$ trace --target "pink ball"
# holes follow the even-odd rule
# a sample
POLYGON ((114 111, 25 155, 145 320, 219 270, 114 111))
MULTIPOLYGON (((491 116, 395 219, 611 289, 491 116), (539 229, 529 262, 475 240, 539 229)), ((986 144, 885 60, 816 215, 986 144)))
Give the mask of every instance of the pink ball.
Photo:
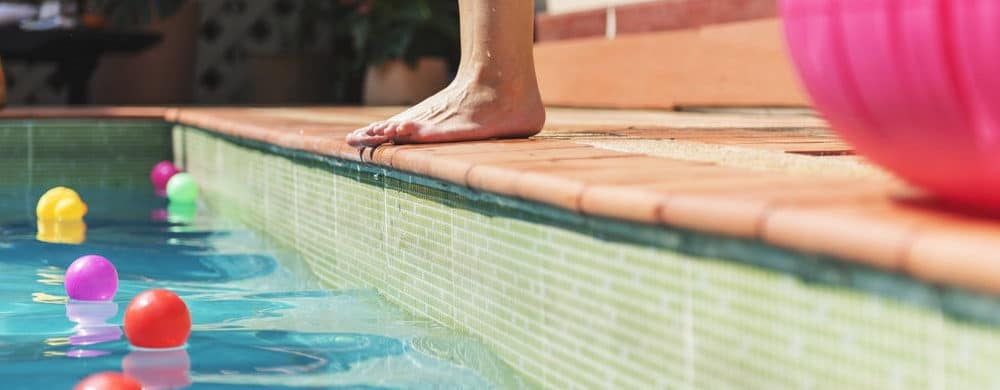
POLYGON ((70 265, 65 274, 65 289, 70 299, 82 301, 104 301, 111 300, 114 296, 118 287, 118 274, 112 263, 103 257, 95 255, 89 255, 78 258, 70 265))
POLYGON ((181 171, 170 161, 161 161, 154 166, 150 174, 150 179, 154 187, 158 191, 165 191, 168 181, 172 177, 181 171))
POLYGON ((938 0, 875 0, 861 1, 839 0, 781 0, 780 7, 784 21, 786 40, 797 70, 816 108, 837 132, 861 154, 911 183, 923 187, 948 201, 1000 213, 1000 82, 1000 39, 1000 3, 995 0, 942 1, 938 0))

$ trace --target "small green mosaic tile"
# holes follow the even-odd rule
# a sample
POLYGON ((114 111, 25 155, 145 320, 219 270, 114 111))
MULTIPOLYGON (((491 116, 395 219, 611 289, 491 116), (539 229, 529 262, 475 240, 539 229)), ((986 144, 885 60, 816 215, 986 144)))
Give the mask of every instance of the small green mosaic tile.
POLYGON ((177 127, 173 135, 190 171, 206 184, 206 194, 213 205, 232 204, 234 214, 299 251, 322 280, 337 288, 373 287, 405 309, 486 341, 504 361, 541 386, 555 388, 988 388, 1000 386, 1000 373, 991 366, 1000 356, 1000 299, 927 284, 904 276, 833 259, 776 248, 757 242, 579 215, 540 204, 476 191, 420 176, 211 134, 197 129, 177 127))

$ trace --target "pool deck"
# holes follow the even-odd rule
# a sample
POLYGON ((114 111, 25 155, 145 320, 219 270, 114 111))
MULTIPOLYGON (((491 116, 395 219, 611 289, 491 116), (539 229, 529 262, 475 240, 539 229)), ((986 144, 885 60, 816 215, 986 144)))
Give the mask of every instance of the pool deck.
POLYGON ((361 151, 347 146, 343 137, 358 126, 389 116, 399 108, 124 108, 10 109, 0 112, 0 119, 51 118, 123 118, 160 119, 281 146, 421 174, 476 189, 544 203, 586 214, 652 224, 661 224, 732 237, 760 240, 779 247, 831 256, 913 276, 924 281, 1000 295, 1000 219, 948 207, 865 162, 827 128, 824 122, 805 110, 779 109, 710 110, 697 112, 640 111, 549 108, 546 130, 531 139, 398 146, 390 145, 361 151))

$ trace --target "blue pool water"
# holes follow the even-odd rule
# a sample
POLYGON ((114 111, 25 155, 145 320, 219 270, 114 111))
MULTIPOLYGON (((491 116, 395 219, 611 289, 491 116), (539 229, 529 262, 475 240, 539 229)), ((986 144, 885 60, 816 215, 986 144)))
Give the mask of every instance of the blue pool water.
POLYGON ((45 189, 6 189, 8 196, 0 196, 0 389, 67 389, 89 374, 102 371, 124 371, 143 381, 147 388, 251 389, 264 388, 335 388, 339 389, 520 387, 524 384, 479 343, 413 317, 384 302, 373 290, 332 291, 323 289, 295 256, 282 252, 245 227, 209 215, 199 208, 197 218, 165 220, 165 201, 140 191, 78 190, 90 205, 84 244, 60 244, 38 241, 31 199, 45 189), (192 315, 193 329, 186 349, 168 351, 146 351, 130 348, 121 331, 123 311, 133 295, 150 288, 168 288, 186 300, 192 315), (121 286, 113 302, 97 303, 67 302, 62 282, 64 270, 75 258, 87 254, 100 254, 110 259, 118 268, 121 286))

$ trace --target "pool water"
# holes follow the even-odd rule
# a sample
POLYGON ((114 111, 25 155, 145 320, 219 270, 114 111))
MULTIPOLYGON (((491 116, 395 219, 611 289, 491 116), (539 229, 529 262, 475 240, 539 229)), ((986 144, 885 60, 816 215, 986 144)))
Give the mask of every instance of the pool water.
MULTIPOLYGON (((199 209, 188 210, 166 209, 166 202, 142 190, 77 189, 90 205, 83 244, 63 244, 40 241, 32 203, 45 189, 0 187, 0 232, 0 389, 69 389, 81 378, 100 371, 123 371, 138 378, 148 388, 252 389, 261 388, 328 388, 361 389, 402 388, 492 388, 525 387, 524 383, 483 346, 474 340, 409 315, 382 300, 374 290, 329 291, 320 286, 303 263, 291 254, 280 250, 249 229, 199 209), (133 295, 150 288, 167 288, 179 294, 187 303, 194 320, 187 348, 165 351, 136 350, 128 345, 121 328, 124 309, 133 295), (67 302, 61 278, 67 266, 78 257, 89 253, 105 256, 117 266, 121 286, 112 303, 67 302)), ((45 240, 52 241, 52 227, 43 227, 45 240)))

